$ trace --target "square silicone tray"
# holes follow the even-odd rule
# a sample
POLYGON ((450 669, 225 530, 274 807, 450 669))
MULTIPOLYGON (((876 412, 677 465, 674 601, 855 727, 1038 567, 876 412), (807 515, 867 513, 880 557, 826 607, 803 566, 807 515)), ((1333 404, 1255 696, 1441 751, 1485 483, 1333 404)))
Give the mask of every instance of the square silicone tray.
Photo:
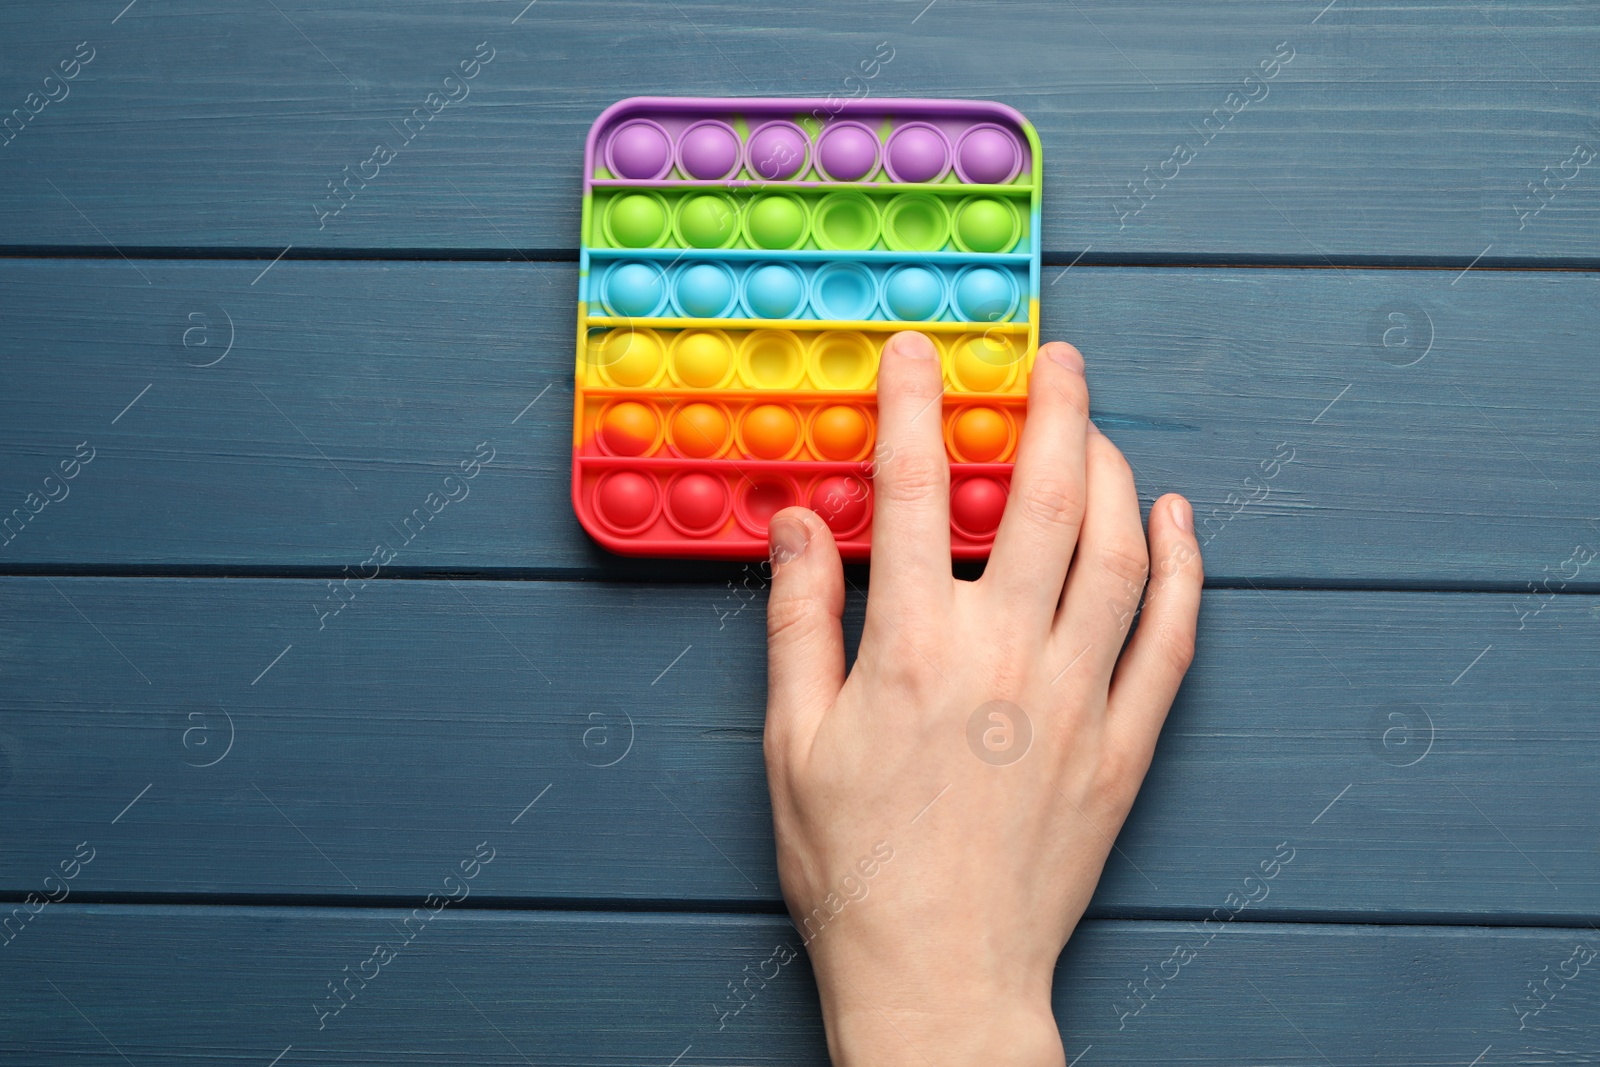
POLYGON ((1005 502, 1012 460, 1025 412, 1027 377, 1038 341, 1041 156, 1036 130, 1009 106, 980 101, 630 98, 608 108, 593 124, 585 147, 574 432, 573 505, 584 528, 606 548, 628 555, 757 559, 767 556, 766 522, 785 505, 810 505, 830 525, 845 559, 865 559, 870 551, 877 362, 882 345, 898 329, 921 329, 940 349, 946 386, 942 415, 952 474, 952 556, 986 557, 1005 502))

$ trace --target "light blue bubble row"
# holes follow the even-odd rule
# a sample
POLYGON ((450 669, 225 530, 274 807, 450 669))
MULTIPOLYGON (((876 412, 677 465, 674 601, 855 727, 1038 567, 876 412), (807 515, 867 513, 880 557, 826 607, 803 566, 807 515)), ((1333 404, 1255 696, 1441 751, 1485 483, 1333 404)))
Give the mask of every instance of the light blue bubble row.
POLYGON ((734 262, 721 257, 683 257, 671 264, 643 258, 626 258, 591 263, 586 299, 590 306, 616 317, 752 318, 773 320, 1006 322, 1027 319, 1027 267, 994 262, 987 256, 964 264, 840 259, 796 262, 785 259, 734 262))

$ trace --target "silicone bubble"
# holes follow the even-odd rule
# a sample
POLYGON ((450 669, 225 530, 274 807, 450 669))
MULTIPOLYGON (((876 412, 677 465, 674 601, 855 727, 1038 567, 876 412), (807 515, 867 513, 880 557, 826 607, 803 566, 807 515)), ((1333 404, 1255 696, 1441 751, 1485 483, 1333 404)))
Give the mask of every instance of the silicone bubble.
POLYGON ((804 276, 796 269, 785 264, 768 263, 753 267, 746 276, 744 284, 744 297, 746 306, 754 317, 777 319, 792 318, 806 302, 806 288, 804 276))
POLYGON ((632 193, 612 199, 605 216, 605 230, 610 241, 617 246, 632 248, 658 247, 663 242, 667 232, 667 208, 663 198, 653 193, 632 193))
POLYGON ((676 233, 682 245, 693 248, 722 248, 730 246, 736 239, 739 228, 739 217, 734 200, 719 194, 699 194, 685 197, 680 203, 675 222, 676 233))
POLYGON ((684 315, 697 318, 721 317, 727 315, 735 302, 736 282, 732 270, 720 264, 698 263, 682 269, 675 280, 674 297, 677 305, 684 315))
POLYGON ((1023 156, 1023 146, 1013 134, 999 126, 991 124, 978 124, 966 130, 956 142, 955 168, 957 175, 963 182, 982 184, 1004 184, 1012 182, 1021 171, 1023 156))
POLYGON ((804 353, 795 335, 786 331, 774 330, 759 330, 748 335, 741 346, 739 354, 740 375, 745 385, 756 388, 789 389, 799 384, 805 372, 804 353))
POLYGON ((817 271, 812 280, 811 304, 819 319, 855 321, 869 318, 875 309, 877 301, 877 282, 872 272, 862 265, 854 263, 832 263, 817 271))
POLYGON ((864 124, 852 121, 836 121, 824 129, 817 142, 817 167, 828 180, 843 182, 864 180, 875 168, 878 160, 879 140, 875 133, 864 124))
POLYGON ((943 280, 937 272, 925 267, 911 265, 894 268, 887 276, 884 285, 884 301, 889 314, 895 319, 911 321, 925 321, 937 319, 944 307, 945 293, 943 280))
POLYGON ((677 149, 679 166, 690 178, 702 180, 716 180, 728 177, 737 169, 741 147, 737 133, 729 124, 714 120, 704 120, 689 126, 679 137, 677 149))
POLYGON ((963 270, 957 277, 954 284, 954 299, 957 312, 964 320, 980 322, 998 322, 1010 319, 1017 309, 1020 291, 1013 275, 1008 272, 989 267, 975 266, 963 270))
POLYGON ((1001 200, 989 197, 972 197, 958 206, 955 213, 954 234, 957 246, 964 251, 983 253, 1005 252, 1011 249, 1020 235, 1020 220, 1014 208, 1001 200))
POLYGON ((952 490, 950 505, 951 522, 956 532, 969 540, 983 541, 993 536, 1003 517, 1007 495, 1005 487, 995 479, 983 476, 975 476, 958 481, 952 490))
POLYGON ((819 480, 811 493, 810 506, 827 524, 836 536, 843 536, 856 532, 865 524, 870 515, 871 505, 871 492, 862 480, 851 475, 833 475, 819 480))
POLYGON ((649 120, 636 119, 621 126, 614 132, 607 146, 606 155, 609 169, 620 177, 639 180, 649 180, 664 177, 670 168, 672 153, 671 141, 663 127, 649 120))
POLYGON ((594 490, 594 506, 601 519, 620 533, 637 533, 653 522, 659 507, 659 495, 654 480, 640 473, 626 470, 612 472, 601 479, 594 490))
POLYGON ((952 422, 950 442, 958 460, 966 462, 993 462, 999 460, 1011 446, 1012 429, 1010 422, 1000 411, 990 407, 980 406, 968 408, 958 413, 952 422))
POLYGON ((885 243, 893 250, 918 252, 937 251, 945 247, 950 235, 949 214, 943 203, 932 195, 921 193, 907 193, 895 197, 890 203, 885 213, 883 231, 885 243))
POLYGON ((735 517, 748 532, 758 537, 765 537, 770 520, 779 511, 798 502, 798 490, 788 478, 757 476, 740 479, 734 510, 735 517))
POLYGON ((809 142, 804 132, 792 122, 778 120, 762 125, 753 131, 746 147, 746 162, 752 174, 757 178, 769 180, 782 180, 792 178, 804 170, 809 160, 809 142))
POLYGON ((962 338, 956 343, 951 364, 952 377, 963 390, 974 392, 992 392, 1001 390, 1011 381, 1017 364, 1020 360, 1020 353, 1013 340, 1004 336, 987 334, 962 338))
POLYGON ((673 413, 669 425, 670 442, 675 450, 687 457, 701 459, 714 457, 724 450, 729 439, 730 427, 728 416, 720 406, 704 402, 693 402, 680 407, 673 413))
POLYGON ((606 274, 603 293, 605 305, 616 315, 643 317, 655 315, 662 309, 665 293, 665 280, 662 271, 651 263, 627 262, 614 265, 606 274))
POLYGON ((951 151, 949 141, 938 128, 928 123, 913 122, 899 126, 888 137, 885 154, 885 166, 891 178, 898 182, 934 182, 943 177, 951 164, 951 151))
POLYGON ((840 390, 858 390, 870 388, 877 372, 877 347, 870 338, 860 333, 839 331, 823 333, 813 342, 810 355, 813 381, 822 388, 840 390))
POLYGON ((730 505, 730 499, 724 479, 701 472, 689 472, 676 477, 669 486, 667 493, 666 512, 669 523, 686 533, 702 536, 725 523, 730 505))
POLYGON ((663 361, 662 344, 652 330, 618 329, 608 332, 600 342, 598 355, 595 360, 604 376, 616 385, 634 387, 646 385, 657 377, 663 361))
POLYGON ((728 376, 734 362, 733 344, 726 335, 719 332, 699 330, 688 330, 679 334, 673 343, 671 351, 671 373, 674 380, 682 385, 694 388, 713 388, 722 384, 728 376))
POLYGON ((800 439, 800 423, 794 411, 787 406, 776 404, 759 404, 748 410, 741 421, 739 435, 744 451, 752 458, 770 460, 786 459, 792 454, 800 439))
POLYGON ((823 407, 817 411, 811 422, 811 441, 819 458, 836 461, 848 461, 863 458, 871 444, 872 431, 870 423, 864 411, 856 405, 839 404, 823 407))
POLYGON ((747 235, 752 246, 772 250, 787 250, 800 247, 805 241, 808 228, 808 218, 804 203, 796 196, 779 193, 755 196, 749 203, 745 223, 747 235))
POLYGON ((879 212, 870 199, 861 193, 851 192, 839 192, 825 196, 818 202, 813 230, 818 246, 827 250, 857 251, 871 249, 878 239, 880 226, 879 212))
POLYGON ((603 445, 612 454, 626 456, 643 456, 654 449, 660 433, 660 422, 654 410, 645 404, 632 401, 625 401, 612 405, 602 413, 600 420, 600 435, 603 445))

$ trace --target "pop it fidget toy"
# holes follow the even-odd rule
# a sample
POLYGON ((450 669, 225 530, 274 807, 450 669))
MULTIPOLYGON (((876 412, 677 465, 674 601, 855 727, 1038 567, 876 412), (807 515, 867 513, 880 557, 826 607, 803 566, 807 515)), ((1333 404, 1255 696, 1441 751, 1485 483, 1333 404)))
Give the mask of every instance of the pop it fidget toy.
POLYGON ((631 555, 755 559, 767 556, 767 522, 786 505, 807 504, 827 522, 847 560, 869 556, 876 424, 875 383, 881 345, 900 328, 926 331, 940 351, 946 385, 942 417, 951 470, 951 553, 966 559, 986 557, 1005 505, 1011 465, 1025 415, 1027 376, 1038 341, 1041 173, 1038 134, 1019 113, 1000 104, 976 101, 636 98, 615 103, 595 121, 586 144, 578 316, 573 505, 585 529, 608 549, 631 555))

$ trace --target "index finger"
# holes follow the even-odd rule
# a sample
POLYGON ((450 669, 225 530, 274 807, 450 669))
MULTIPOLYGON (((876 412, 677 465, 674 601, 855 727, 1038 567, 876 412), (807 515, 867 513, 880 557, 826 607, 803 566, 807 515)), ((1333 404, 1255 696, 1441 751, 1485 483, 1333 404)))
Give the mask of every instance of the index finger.
POLYGON ((943 376, 938 350, 926 336, 913 330, 894 334, 884 346, 879 368, 877 392, 878 439, 873 480, 875 500, 872 524, 870 596, 874 608, 941 602, 948 597, 953 583, 949 520, 949 465, 942 432, 943 376))

